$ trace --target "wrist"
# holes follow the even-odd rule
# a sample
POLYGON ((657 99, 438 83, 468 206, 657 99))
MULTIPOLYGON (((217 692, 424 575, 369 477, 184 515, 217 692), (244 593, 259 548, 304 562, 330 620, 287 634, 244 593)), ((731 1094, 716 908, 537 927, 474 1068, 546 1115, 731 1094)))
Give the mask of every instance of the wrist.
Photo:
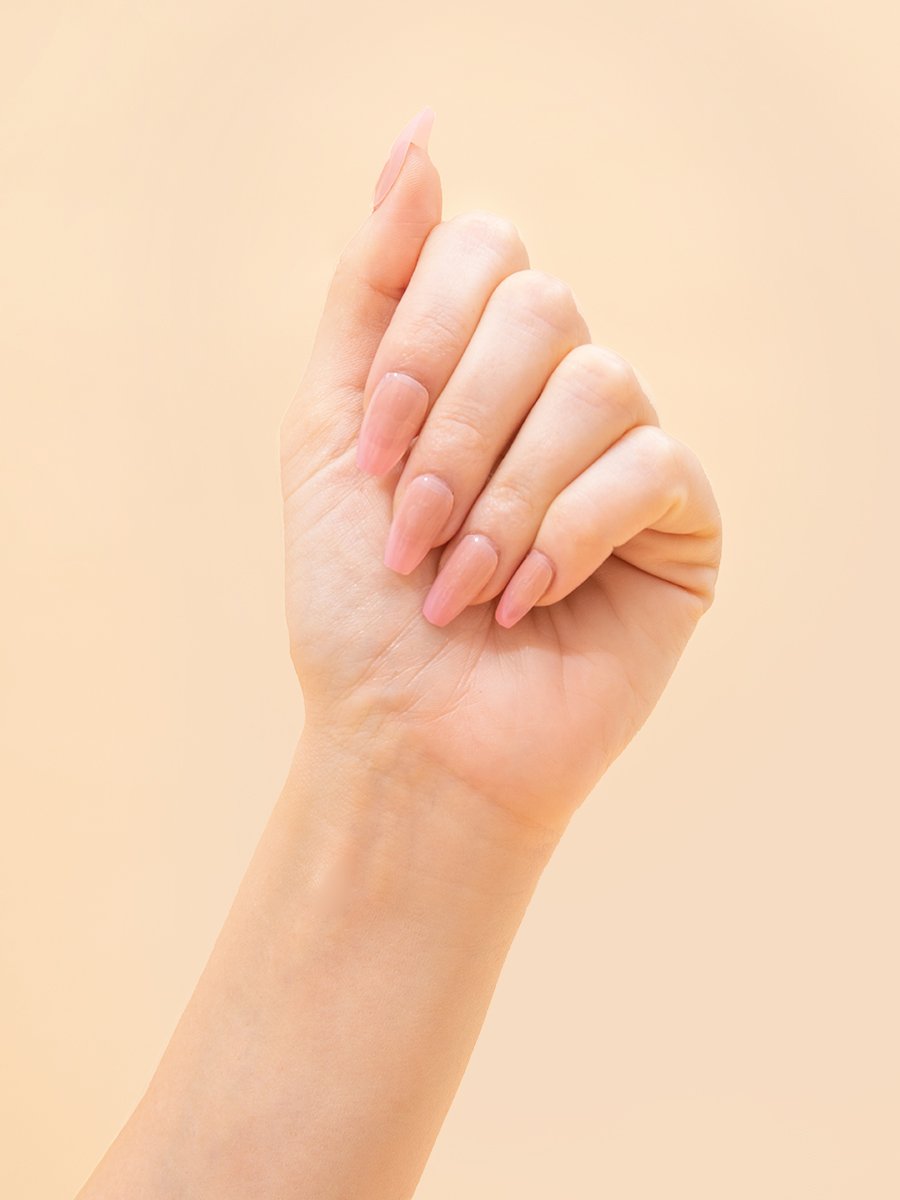
POLYGON ((317 878, 324 902, 406 913, 414 910, 422 920, 442 926, 455 943, 468 932, 473 939, 490 934, 491 925, 501 925, 511 911, 522 911, 563 832, 526 820, 473 790, 464 781, 422 762, 413 748, 395 736, 344 737, 328 728, 308 722, 297 744, 280 800, 295 828, 297 850, 317 878))

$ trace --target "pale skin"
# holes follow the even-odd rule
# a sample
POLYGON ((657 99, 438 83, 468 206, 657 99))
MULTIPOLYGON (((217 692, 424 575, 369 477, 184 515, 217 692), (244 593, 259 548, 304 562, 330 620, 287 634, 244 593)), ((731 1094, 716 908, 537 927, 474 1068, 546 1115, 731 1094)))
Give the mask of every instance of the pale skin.
POLYGON ((281 429, 286 558, 286 610, 292 655, 307 714, 287 778, 208 962, 143 1098, 82 1190, 78 1200, 198 1198, 273 1200, 400 1200, 411 1197, 468 1062, 508 949, 543 870, 571 817, 649 715, 714 593, 722 546, 721 518, 708 480, 693 451, 665 431, 633 368, 611 348, 596 345, 568 286, 532 265, 514 224, 492 213, 472 212, 443 221, 440 177, 426 150, 430 119, 425 109, 394 147, 395 181, 344 248, 328 291, 308 366, 281 429), (394 567, 383 561, 392 523, 415 479, 432 512, 416 546, 395 547, 394 567), (469 583, 442 601, 438 573, 467 535, 474 535, 441 578, 469 583), (375 387, 388 372, 410 377, 382 390, 376 410, 375 387), (521 613, 529 579, 542 594, 521 613))

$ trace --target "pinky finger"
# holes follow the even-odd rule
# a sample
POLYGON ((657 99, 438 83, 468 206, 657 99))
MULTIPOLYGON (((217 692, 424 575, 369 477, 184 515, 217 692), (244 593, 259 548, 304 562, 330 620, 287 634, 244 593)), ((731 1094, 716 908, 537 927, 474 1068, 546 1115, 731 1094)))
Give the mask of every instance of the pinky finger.
POLYGON ((495 618, 502 626, 511 627, 535 605, 547 606, 565 597, 598 570, 614 551, 625 561, 657 577, 679 585, 703 597, 710 593, 718 566, 721 538, 719 513, 708 478, 694 452, 653 424, 633 427, 560 492, 548 508, 530 550, 509 581, 496 607, 495 618))

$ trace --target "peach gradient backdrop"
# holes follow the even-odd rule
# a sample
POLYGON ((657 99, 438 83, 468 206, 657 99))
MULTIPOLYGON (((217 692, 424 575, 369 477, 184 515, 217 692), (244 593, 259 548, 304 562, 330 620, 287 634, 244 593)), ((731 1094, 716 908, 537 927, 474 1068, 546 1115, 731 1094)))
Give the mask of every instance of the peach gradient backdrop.
POLYGON ((366 214, 372 188, 397 130, 426 102, 438 112, 430 148, 444 179, 445 215, 485 207, 516 221, 535 264, 570 281, 596 340, 628 356, 648 385, 665 426, 700 453, 725 515, 725 551, 719 592, 651 720, 579 813, 542 880, 505 967, 478 1046, 419 1188, 420 1200, 793 1200, 900 1196, 896 587, 897 337, 900 198, 896 5, 809 0, 646 0, 363 5, 279 2, 6 2, 0 11, 0 333, 2 560, 2 1069, 0 1194, 20 1200, 74 1195, 139 1098, 200 972, 282 780, 302 715, 283 630, 277 427, 304 365, 335 258, 366 214))

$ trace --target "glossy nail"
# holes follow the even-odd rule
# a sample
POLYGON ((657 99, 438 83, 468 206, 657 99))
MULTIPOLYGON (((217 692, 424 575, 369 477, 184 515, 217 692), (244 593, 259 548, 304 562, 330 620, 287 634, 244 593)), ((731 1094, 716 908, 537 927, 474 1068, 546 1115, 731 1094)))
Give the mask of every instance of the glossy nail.
POLYGON ((406 125, 394 142, 376 185, 373 197, 373 211, 378 207, 390 190, 399 175, 410 144, 415 143, 427 152, 427 144, 436 113, 427 105, 406 125))
POLYGON ((495 611, 495 618, 502 626, 509 628, 522 618, 546 592, 553 577, 553 568, 546 556, 542 552, 532 549, 516 570, 503 593, 495 611))
POLYGON ((375 475, 386 473, 399 461, 423 422, 429 402, 428 391, 421 383, 403 373, 389 372, 381 378, 373 392, 365 412, 357 445, 356 464, 359 469, 375 475))
POLYGON ((461 539, 445 562, 434 582, 423 605, 423 614, 430 623, 439 626, 446 625, 464 609, 484 587, 493 575, 499 560, 498 552, 492 542, 484 534, 468 534, 461 539))
POLYGON ((436 538, 447 521, 453 508, 454 496, 448 485, 434 475, 424 474, 414 478, 407 487, 392 520, 383 560, 385 565, 402 574, 409 574, 422 560, 431 548, 436 538))

